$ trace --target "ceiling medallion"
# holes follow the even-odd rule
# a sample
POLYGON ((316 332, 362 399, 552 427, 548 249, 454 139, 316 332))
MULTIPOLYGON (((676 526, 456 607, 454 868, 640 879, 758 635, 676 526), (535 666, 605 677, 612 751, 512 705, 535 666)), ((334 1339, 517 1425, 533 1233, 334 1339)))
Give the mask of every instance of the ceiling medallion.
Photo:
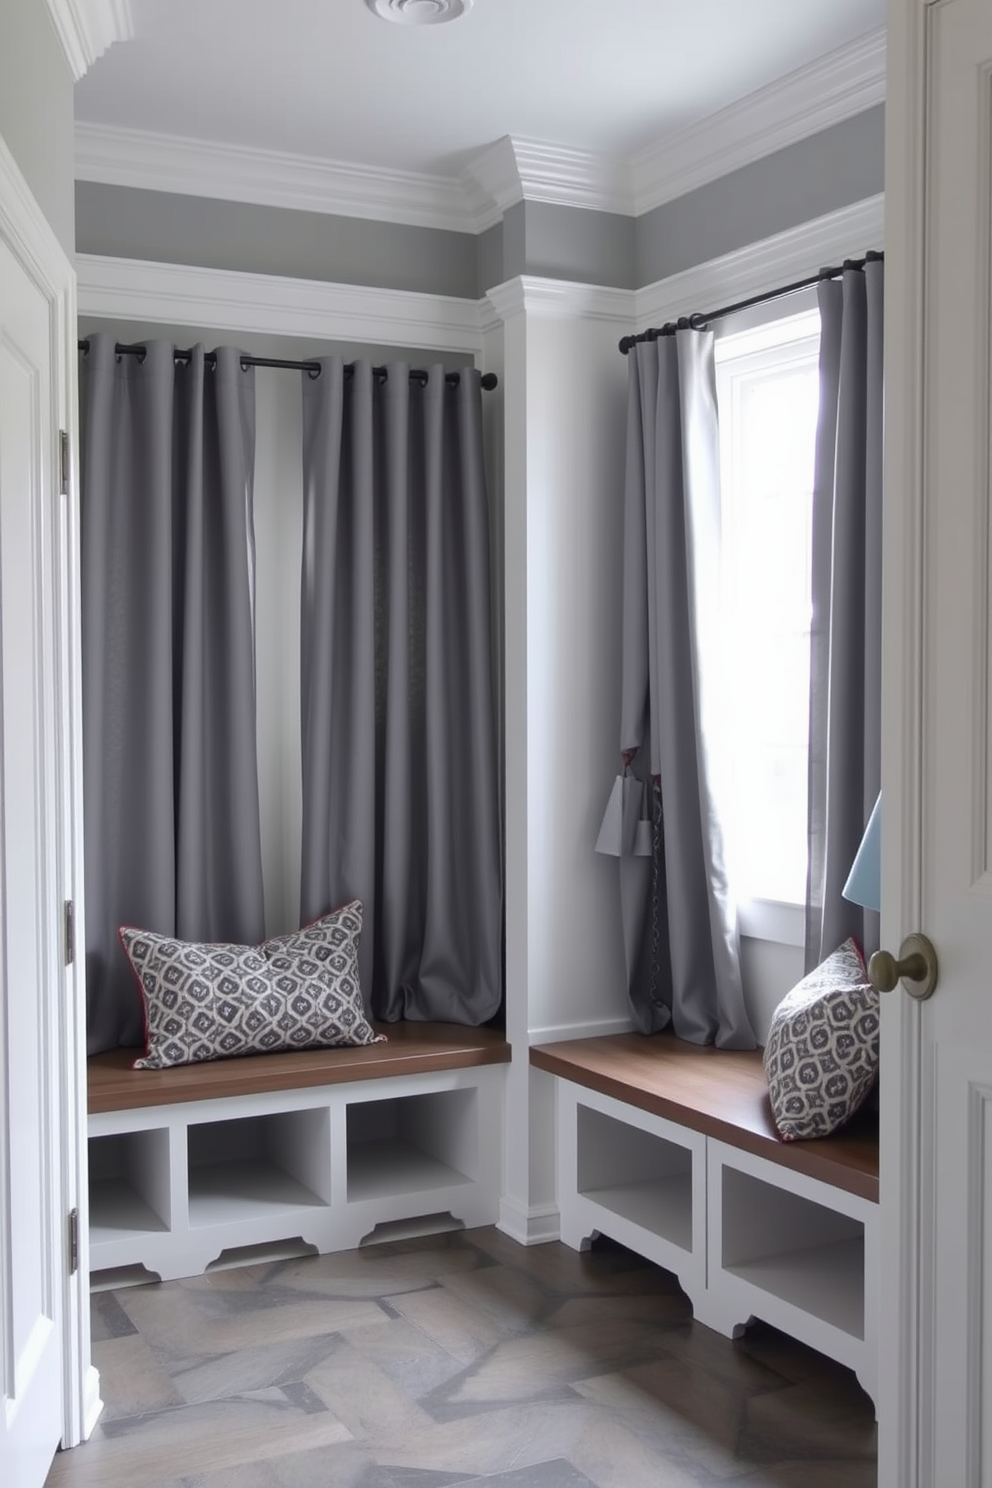
POLYGON ((474 0, 365 0, 367 7, 376 15, 385 20, 404 25, 435 25, 453 21, 471 9, 474 0))

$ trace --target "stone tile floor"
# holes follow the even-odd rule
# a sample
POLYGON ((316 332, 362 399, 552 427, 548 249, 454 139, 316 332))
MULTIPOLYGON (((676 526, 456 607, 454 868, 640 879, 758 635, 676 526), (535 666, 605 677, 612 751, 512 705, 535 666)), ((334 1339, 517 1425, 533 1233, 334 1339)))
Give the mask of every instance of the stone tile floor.
POLYGON ((93 1296, 94 1361, 100 1370, 105 1411, 90 1443, 56 1458, 46 1488, 454 1488, 701 1488, 875 1488, 875 1428, 872 1407, 850 1372, 758 1322, 734 1343, 696 1323, 674 1277, 607 1241, 580 1255, 557 1243, 525 1249, 489 1228, 373 1245, 354 1251, 215 1271, 189 1280, 99 1292, 93 1296))

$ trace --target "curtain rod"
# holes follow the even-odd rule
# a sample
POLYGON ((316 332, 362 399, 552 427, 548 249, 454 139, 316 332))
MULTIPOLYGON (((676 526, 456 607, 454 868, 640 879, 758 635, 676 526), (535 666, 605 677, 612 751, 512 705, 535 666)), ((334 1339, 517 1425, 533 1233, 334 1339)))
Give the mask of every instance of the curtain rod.
POLYGON ((845 260, 842 266, 825 268, 813 275, 779 288, 759 294, 713 311, 682 317, 659 328, 650 328, 640 334, 622 337, 618 348, 625 356, 636 343, 655 340, 660 336, 672 335, 679 329, 704 330, 711 321, 719 320, 757 305, 788 296, 827 280, 836 278, 847 270, 861 270, 866 263, 885 259, 882 252, 871 250, 863 258, 845 260))
MULTIPOLYGON (((240 360, 243 369, 253 366, 307 371, 312 378, 319 377, 321 369, 319 362, 313 359, 304 361, 259 357, 242 353, 240 360)), ((114 350, 117 355, 135 355, 142 358, 148 348, 142 343, 130 344, 117 343, 114 350)), ((491 372, 482 375, 480 382, 483 390, 489 391, 498 387, 498 376, 491 372)), ((424 369, 410 369, 410 379, 423 386, 428 380, 428 372, 424 369)), ((384 366, 377 366, 372 369, 374 377, 385 381, 389 370, 384 366)), ((188 362, 191 354, 190 350, 178 350, 173 354, 176 361, 188 362)), ((461 375, 456 371, 446 372, 445 381, 451 385, 457 385, 461 375)), ((79 340, 78 349, 84 353, 89 353, 89 338, 79 340)), ((207 365, 215 366, 216 358, 215 353, 206 353, 204 358, 207 365)), ((345 364, 345 376, 352 374, 354 364, 345 364)))

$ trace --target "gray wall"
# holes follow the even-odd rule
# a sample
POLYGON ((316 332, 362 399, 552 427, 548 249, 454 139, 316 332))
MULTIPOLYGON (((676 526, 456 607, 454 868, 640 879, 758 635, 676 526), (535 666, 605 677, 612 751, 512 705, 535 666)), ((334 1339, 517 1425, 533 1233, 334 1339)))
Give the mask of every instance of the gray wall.
POLYGON ((477 239, 474 235, 425 228, 86 182, 76 185, 76 246, 81 253, 142 259, 460 297, 477 298, 477 239))
POLYGON ((526 242, 526 204, 522 201, 515 204, 505 212, 503 222, 503 270, 502 281, 506 281, 523 274, 527 271, 526 242))
POLYGON ((74 253, 73 196, 73 86, 70 71, 45 5, 39 0, 0 0, 0 133, 68 256, 74 253))
POLYGON ((477 241, 477 294, 479 298, 491 288, 505 281, 508 276, 504 270, 504 223, 501 221, 480 235, 477 241))
POLYGON ((884 105, 878 106, 707 184, 644 215, 636 223, 635 265, 636 287, 640 287, 884 191, 884 105))
POLYGON ((525 202, 525 231, 526 273, 618 288, 634 288, 636 222, 632 217, 540 202, 525 202))
POLYGON ((76 244, 80 252, 188 264, 476 299, 497 284, 523 274, 629 289, 638 288, 878 193, 884 188, 884 106, 879 106, 711 182, 638 218, 540 202, 519 202, 507 210, 501 223, 478 235, 82 182, 76 186, 76 244))

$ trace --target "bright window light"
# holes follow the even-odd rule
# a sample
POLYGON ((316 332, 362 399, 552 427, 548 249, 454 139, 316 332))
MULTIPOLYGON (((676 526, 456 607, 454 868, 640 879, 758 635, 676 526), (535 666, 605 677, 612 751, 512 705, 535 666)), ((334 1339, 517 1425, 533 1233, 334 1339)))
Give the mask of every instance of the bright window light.
POLYGON ((722 591, 726 712, 723 731, 730 816, 727 825, 728 858, 737 898, 800 905, 805 899, 807 868, 807 792, 810 624, 810 546, 815 435, 818 409, 819 318, 816 313, 793 317, 718 340, 716 354, 721 437, 722 591))

